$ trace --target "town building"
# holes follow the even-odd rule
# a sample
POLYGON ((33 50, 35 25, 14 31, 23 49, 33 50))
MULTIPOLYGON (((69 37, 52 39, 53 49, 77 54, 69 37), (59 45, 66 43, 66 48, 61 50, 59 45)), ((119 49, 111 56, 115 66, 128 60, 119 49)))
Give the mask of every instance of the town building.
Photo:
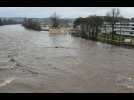
MULTIPOLYGON (((118 34, 129 36, 134 36, 134 22, 126 21, 128 22, 121 22, 123 23, 117 22, 115 23, 114 27, 114 31, 117 35, 118 34)), ((107 34, 112 32, 112 25, 110 23, 106 22, 104 22, 101 29, 101 33, 107 33, 107 34)))

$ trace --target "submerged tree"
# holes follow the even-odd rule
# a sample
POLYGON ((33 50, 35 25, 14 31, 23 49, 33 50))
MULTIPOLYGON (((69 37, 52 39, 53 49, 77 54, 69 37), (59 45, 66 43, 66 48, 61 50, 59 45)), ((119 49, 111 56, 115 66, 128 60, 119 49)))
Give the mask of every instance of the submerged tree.
POLYGON ((81 29, 81 37, 85 36, 83 37, 86 38, 96 40, 98 36, 98 34, 100 31, 101 26, 103 22, 103 19, 101 17, 97 16, 90 16, 86 18, 79 18, 74 21, 74 28, 79 25, 81 29))
POLYGON ((96 40, 98 36, 98 34, 100 31, 101 25, 102 27, 103 19, 101 17, 97 16, 90 16, 88 19, 88 23, 90 28, 89 28, 91 31, 90 30, 91 38, 96 40))
POLYGON ((38 21, 34 21, 33 19, 29 18, 25 18, 23 24, 22 25, 26 28, 40 31, 41 29, 41 27, 38 21))
POLYGON ((52 27, 54 28, 58 28, 60 24, 60 20, 59 16, 55 13, 51 16, 50 15, 50 19, 52 23, 52 27))

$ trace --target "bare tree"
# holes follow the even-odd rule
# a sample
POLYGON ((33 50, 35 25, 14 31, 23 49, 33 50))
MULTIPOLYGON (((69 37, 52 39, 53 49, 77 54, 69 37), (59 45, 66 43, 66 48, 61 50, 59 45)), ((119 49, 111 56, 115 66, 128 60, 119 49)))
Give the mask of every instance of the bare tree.
POLYGON ((107 41, 107 27, 105 23, 104 24, 104 40, 107 41))
POLYGON ((52 24, 53 29, 54 28, 58 28, 60 24, 60 20, 58 15, 55 13, 51 16, 50 17, 52 24))
POLYGON ((122 40, 122 26, 126 23, 123 23, 123 19, 125 21, 126 20, 128 19, 126 19, 121 16, 119 20, 120 26, 120 31, 119 38, 119 42, 123 41, 122 40))
POLYGON ((113 8, 107 15, 109 18, 108 22, 111 24, 112 31, 111 34, 111 39, 113 40, 114 39, 115 27, 117 21, 118 23, 118 18, 120 15, 120 10, 117 8, 113 8))

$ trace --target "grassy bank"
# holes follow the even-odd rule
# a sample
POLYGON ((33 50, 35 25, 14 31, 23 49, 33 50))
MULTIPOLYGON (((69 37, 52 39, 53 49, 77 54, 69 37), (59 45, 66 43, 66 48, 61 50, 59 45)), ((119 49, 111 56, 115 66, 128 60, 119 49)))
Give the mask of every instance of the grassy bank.
POLYGON ((113 39, 111 39, 111 35, 109 34, 100 34, 99 36, 98 34, 97 40, 99 41, 108 43, 116 45, 122 45, 126 46, 124 45, 129 46, 134 46, 134 37, 132 36, 128 36, 115 34, 113 35, 113 39), (132 41, 128 42, 125 42, 126 39, 130 39, 132 41))
MULTIPOLYGON (((102 33, 98 35, 95 41, 100 41, 101 42, 110 44, 120 46, 133 47, 134 47, 134 36, 128 36, 116 34, 113 34, 113 38, 110 37, 112 37, 111 34, 108 34, 102 33), (132 41, 128 42, 125 42, 126 39, 130 39, 132 41)), ((92 40, 92 39, 85 36, 84 37, 80 35, 77 36, 83 38, 87 39, 92 40)), ((78 35, 73 35, 76 36, 78 35)))

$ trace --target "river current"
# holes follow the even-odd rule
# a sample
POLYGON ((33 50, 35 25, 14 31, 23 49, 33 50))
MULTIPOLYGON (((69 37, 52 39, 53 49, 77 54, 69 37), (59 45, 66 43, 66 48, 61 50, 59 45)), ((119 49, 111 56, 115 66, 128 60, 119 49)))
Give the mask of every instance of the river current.
POLYGON ((24 28, 20 25, 6 25, 0 27, 0 92, 13 93, 27 92, 34 93, 48 92, 53 93, 60 92, 64 93, 69 92, 100 92, 98 93, 107 92, 134 92, 134 49, 129 49, 121 47, 115 46, 110 45, 83 39, 77 37, 73 37, 67 33, 63 34, 50 34, 46 31, 39 31, 28 30, 24 28))

